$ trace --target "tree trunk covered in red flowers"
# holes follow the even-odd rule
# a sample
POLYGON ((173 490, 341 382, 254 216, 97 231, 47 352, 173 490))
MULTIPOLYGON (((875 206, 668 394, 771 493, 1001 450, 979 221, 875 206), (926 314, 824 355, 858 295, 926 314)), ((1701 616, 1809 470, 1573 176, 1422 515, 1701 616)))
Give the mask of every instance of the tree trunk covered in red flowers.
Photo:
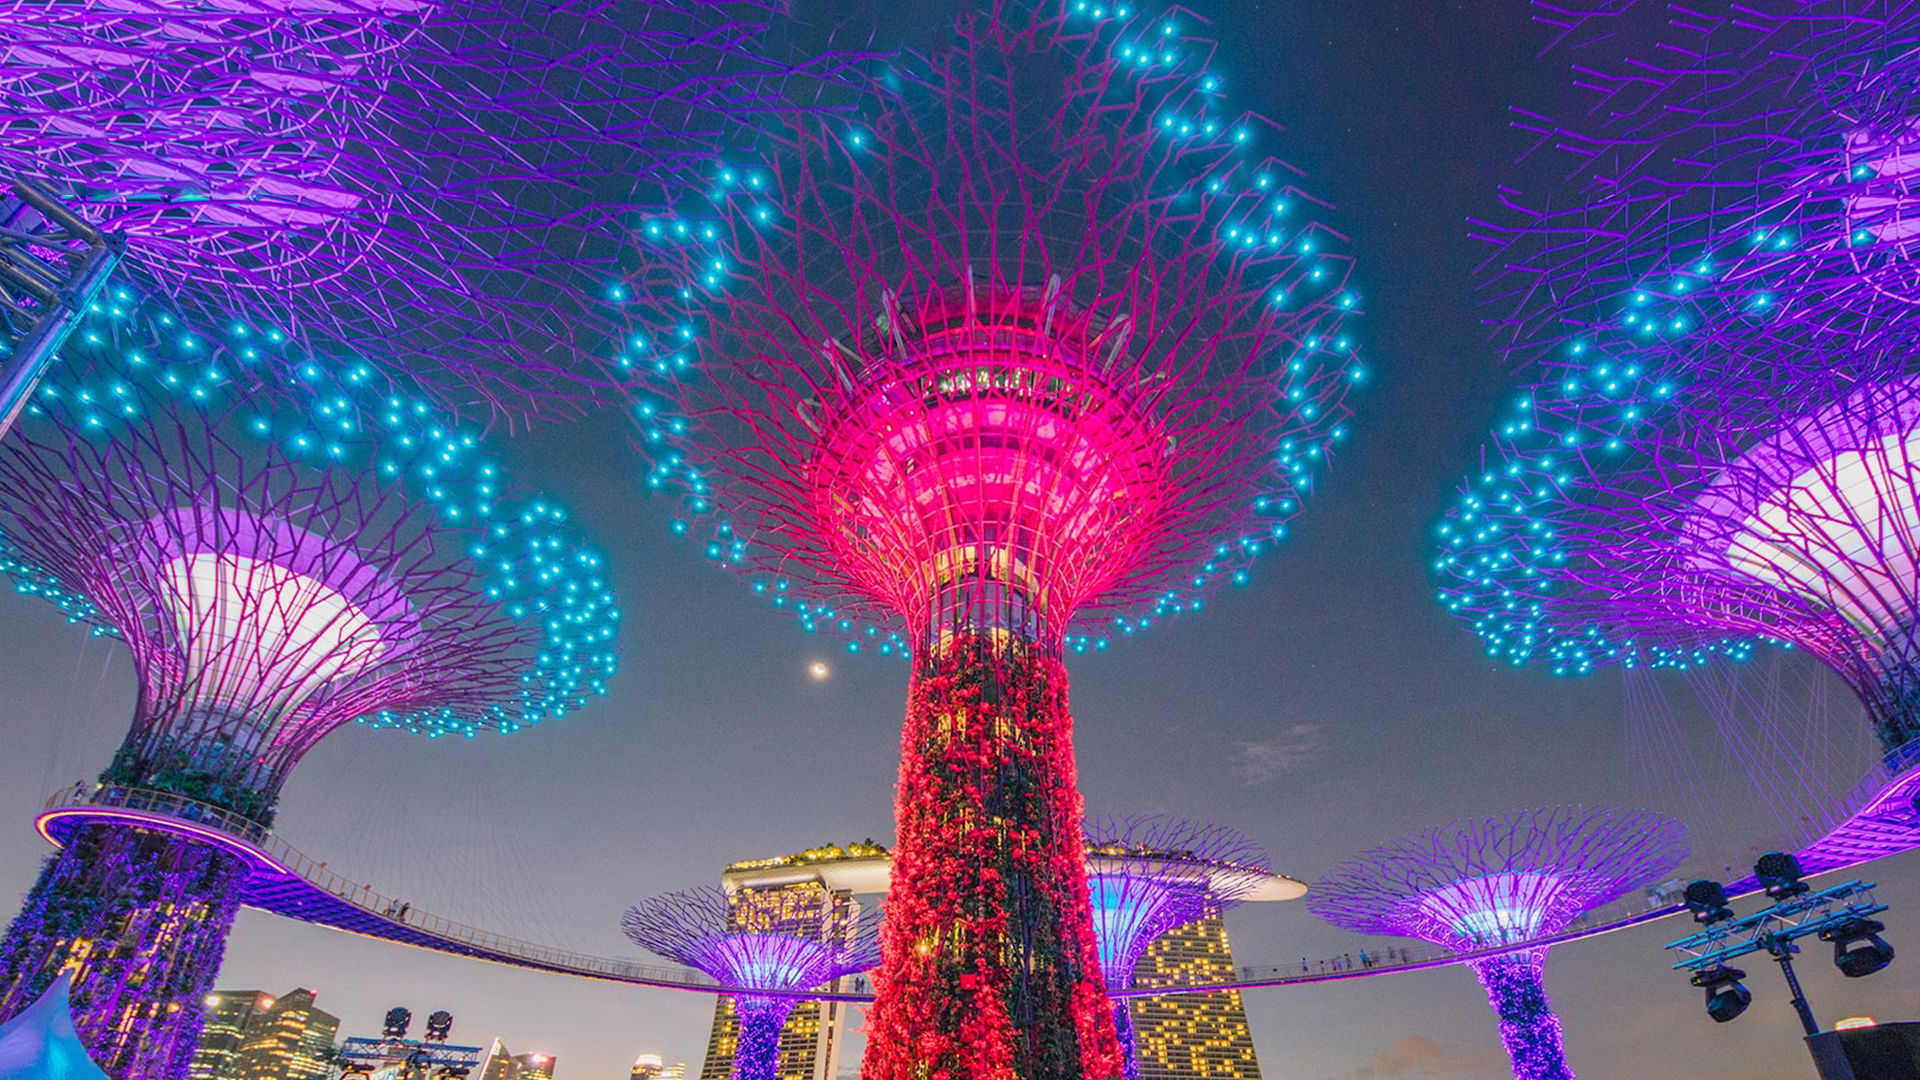
POLYGON ((918 662, 907 709, 896 811, 897 835, 875 1003, 870 1014, 863 1080, 1113 1080, 1123 1072, 1112 1012, 1102 981, 1087 892, 1081 801, 1076 786, 1066 672, 1056 653, 1000 634, 951 637, 918 662))

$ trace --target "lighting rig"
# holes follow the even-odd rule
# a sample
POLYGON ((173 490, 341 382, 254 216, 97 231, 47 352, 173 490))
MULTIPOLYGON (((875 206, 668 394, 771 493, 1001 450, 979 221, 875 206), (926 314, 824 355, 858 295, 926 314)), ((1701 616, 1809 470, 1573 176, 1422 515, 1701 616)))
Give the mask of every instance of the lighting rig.
POLYGON ((1673 969, 1691 972, 1690 984, 1704 990, 1706 1011, 1715 1022, 1726 1023, 1743 1014, 1753 997, 1743 982, 1747 973, 1727 962, 1755 952, 1766 952, 1779 964, 1822 1080, 1856 1080, 1855 1074, 1832 1040, 1815 1040, 1822 1033, 1802 990, 1791 960, 1801 950, 1795 941, 1811 936, 1833 944, 1835 966, 1850 979, 1881 971, 1895 956, 1894 948, 1881 937, 1886 925, 1873 917, 1888 909, 1872 898, 1875 883, 1855 880, 1814 892, 1803 879, 1804 872, 1794 855, 1770 851, 1755 862, 1755 878, 1774 905, 1760 912, 1738 917, 1729 905, 1726 888, 1718 882, 1700 878, 1685 888, 1684 903, 1703 930, 1665 945, 1677 957, 1673 969))
POLYGON ((343 1069, 338 1080, 359 1080, 364 1077, 379 1080, 461 1080, 481 1065, 485 1052, 481 1047, 446 1045, 453 1022, 453 1015, 445 1010, 437 1010, 427 1018, 425 1036, 421 1041, 406 1038, 412 1019, 412 1012, 404 1007, 397 1006, 387 1011, 381 1038, 352 1037, 346 1040, 339 1054, 343 1069))
POLYGON ((6 435, 46 368, 100 292, 126 250, 124 233, 105 233, 64 207, 53 195, 21 177, 13 177, 10 195, 0 195, 0 438, 6 435))

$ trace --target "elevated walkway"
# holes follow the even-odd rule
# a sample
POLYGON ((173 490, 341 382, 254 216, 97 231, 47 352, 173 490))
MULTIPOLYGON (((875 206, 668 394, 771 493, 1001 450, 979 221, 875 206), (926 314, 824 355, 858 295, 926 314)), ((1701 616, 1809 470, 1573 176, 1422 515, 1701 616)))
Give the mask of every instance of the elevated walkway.
MULTIPOLYGON (((231 852, 252 867, 241 900, 248 907, 368 937, 555 974, 713 994, 753 993, 761 995, 866 1002, 873 997, 866 979, 855 978, 853 993, 745 991, 684 967, 646 964, 562 950, 500 935, 409 907, 401 918, 401 901, 343 878, 281 840, 270 829, 226 811, 172 794, 133 788, 105 787, 89 794, 75 789, 52 797, 36 820, 36 829, 58 846, 87 824, 118 824, 187 836, 231 852)), ((1151 996, 1256 989, 1352 979, 1428 969, 1591 938, 1664 919, 1685 912, 1677 897, 1634 898, 1592 914, 1560 933, 1462 951, 1395 947, 1391 962, 1356 962, 1361 953, 1300 963, 1239 968, 1228 981, 1125 990, 1116 996, 1151 996)), ((1841 822, 1797 854, 1809 875, 1837 872, 1920 846, 1920 752, 1867 777, 1844 802, 1841 822)), ((1757 884, 1749 878, 1727 884, 1730 897, 1757 892, 1757 884)))

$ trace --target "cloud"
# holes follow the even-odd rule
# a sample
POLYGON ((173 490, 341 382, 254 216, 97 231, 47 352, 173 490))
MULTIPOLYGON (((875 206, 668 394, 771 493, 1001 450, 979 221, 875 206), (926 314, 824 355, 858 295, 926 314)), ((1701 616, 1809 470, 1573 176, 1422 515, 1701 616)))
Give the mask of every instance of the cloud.
POLYGON ((1318 756, 1322 748, 1321 729, 1318 724, 1302 723, 1293 726, 1269 739, 1240 744, 1231 766, 1233 772, 1248 786, 1270 783, 1285 774, 1301 770, 1318 756))
POLYGON ((1420 1034, 1412 1033, 1400 1038, 1387 1048, 1376 1051, 1362 1067, 1329 1080, 1376 1080, 1388 1077, 1414 1077, 1431 1078, 1465 1076, 1489 1076, 1506 1064, 1503 1053, 1491 1051, 1470 1051, 1443 1046, 1420 1034))

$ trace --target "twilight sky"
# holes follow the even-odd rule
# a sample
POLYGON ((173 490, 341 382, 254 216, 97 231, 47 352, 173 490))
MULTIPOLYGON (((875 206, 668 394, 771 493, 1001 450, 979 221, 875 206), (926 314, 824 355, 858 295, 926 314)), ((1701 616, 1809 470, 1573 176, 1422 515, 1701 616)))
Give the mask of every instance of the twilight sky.
MULTIPOLYGON (((1542 39, 1523 0, 1192 0, 1227 42, 1220 69, 1239 102, 1289 125, 1281 156, 1309 170, 1308 189, 1339 204, 1328 220, 1352 235, 1373 375, 1348 446, 1288 543, 1206 613, 1073 664, 1081 784, 1093 811, 1172 811, 1237 827, 1267 845, 1283 871, 1309 880, 1365 845, 1457 816, 1560 801, 1641 802, 1678 812, 1632 763, 1618 673, 1573 682, 1495 666, 1432 601, 1426 537, 1511 383, 1485 346, 1467 280, 1478 255, 1464 219, 1491 212, 1494 185, 1519 180, 1507 106, 1561 107, 1566 72, 1533 56, 1542 39)), ((488 929, 596 953, 637 955, 617 930, 620 911, 643 895, 715 880, 723 863, 867 836, 888 840, 906 665, 812 639, 668 533, 663 508, 642 498, 618 420, 537 430, 517 448, 520 463, 566 502, 612 562, 627 615, 615 692, 583 713, 511 736, 445 744, 350 729, 328 739, 295 771, 277 818, 282 837, 351 878, 488 929), (832 662, 829 682, 808 680, 809 661, 832 662)), ((563 1080, 617 1080, 641 1050, 696 1063, 704 1049, 712 999, 530 974, 336 934, 248 911, 235 930, 219 985, 277 992, 308 985, 351 1034, 374 1034, 388 1005, 454 1012, 456 1040, 557 1054, 563 1080)), ((1672 922, 1558 949, 1547 968, 1574 1068, 1584 1080, 1633 1080, 1707 1070, 1757 1080, 1811 1076, 1778 974, 1751 963, 1754 1007, 1735 1024, 1714 1025, 1658 945, 1685 928, 1672 922)), ((45 847, 27 825, 46 794, 99 771, 123 732, 134 695, 124 650, 70 629, 39 600, 0 595, 0 862, 0 914, 29 886, 45 847)), ((1492 1015, 1467 969, 1452 968, 1325 987, 1253 991, 1247 1002, 1266 1075, 1311 1080, 1505 1076, 1492 1015)), ((1906 1018, 1920 1001, 1920 961, 1910 954, 1870 980, 1846 981, 1812 948, 1802 974, 1822 1022, 1857 1013, 1906 1018)), ((1318 924, 1297 904, 1245 908, 1228 919, 1240 963, 1276 964, 1358 948, 1361 942, 1318 924)), ((1729 824, 1722 862, 1778 842, 1731 770, 1701 772, 1729 824)), ((1920 856, 1873 865, 1896 946, 1920 941, 1920 856)), ((1848 785, 1867 764, 1852 707, 1836 686, 1833 781, 1848 785)), ((1684 681, 1658 677, 1704 763, 1716 744, 1684 681)), ((888 23, 928 25, 955 0, 889 0, 888 23)), ((812 0, 856 30, 881 5, 812 0)))

